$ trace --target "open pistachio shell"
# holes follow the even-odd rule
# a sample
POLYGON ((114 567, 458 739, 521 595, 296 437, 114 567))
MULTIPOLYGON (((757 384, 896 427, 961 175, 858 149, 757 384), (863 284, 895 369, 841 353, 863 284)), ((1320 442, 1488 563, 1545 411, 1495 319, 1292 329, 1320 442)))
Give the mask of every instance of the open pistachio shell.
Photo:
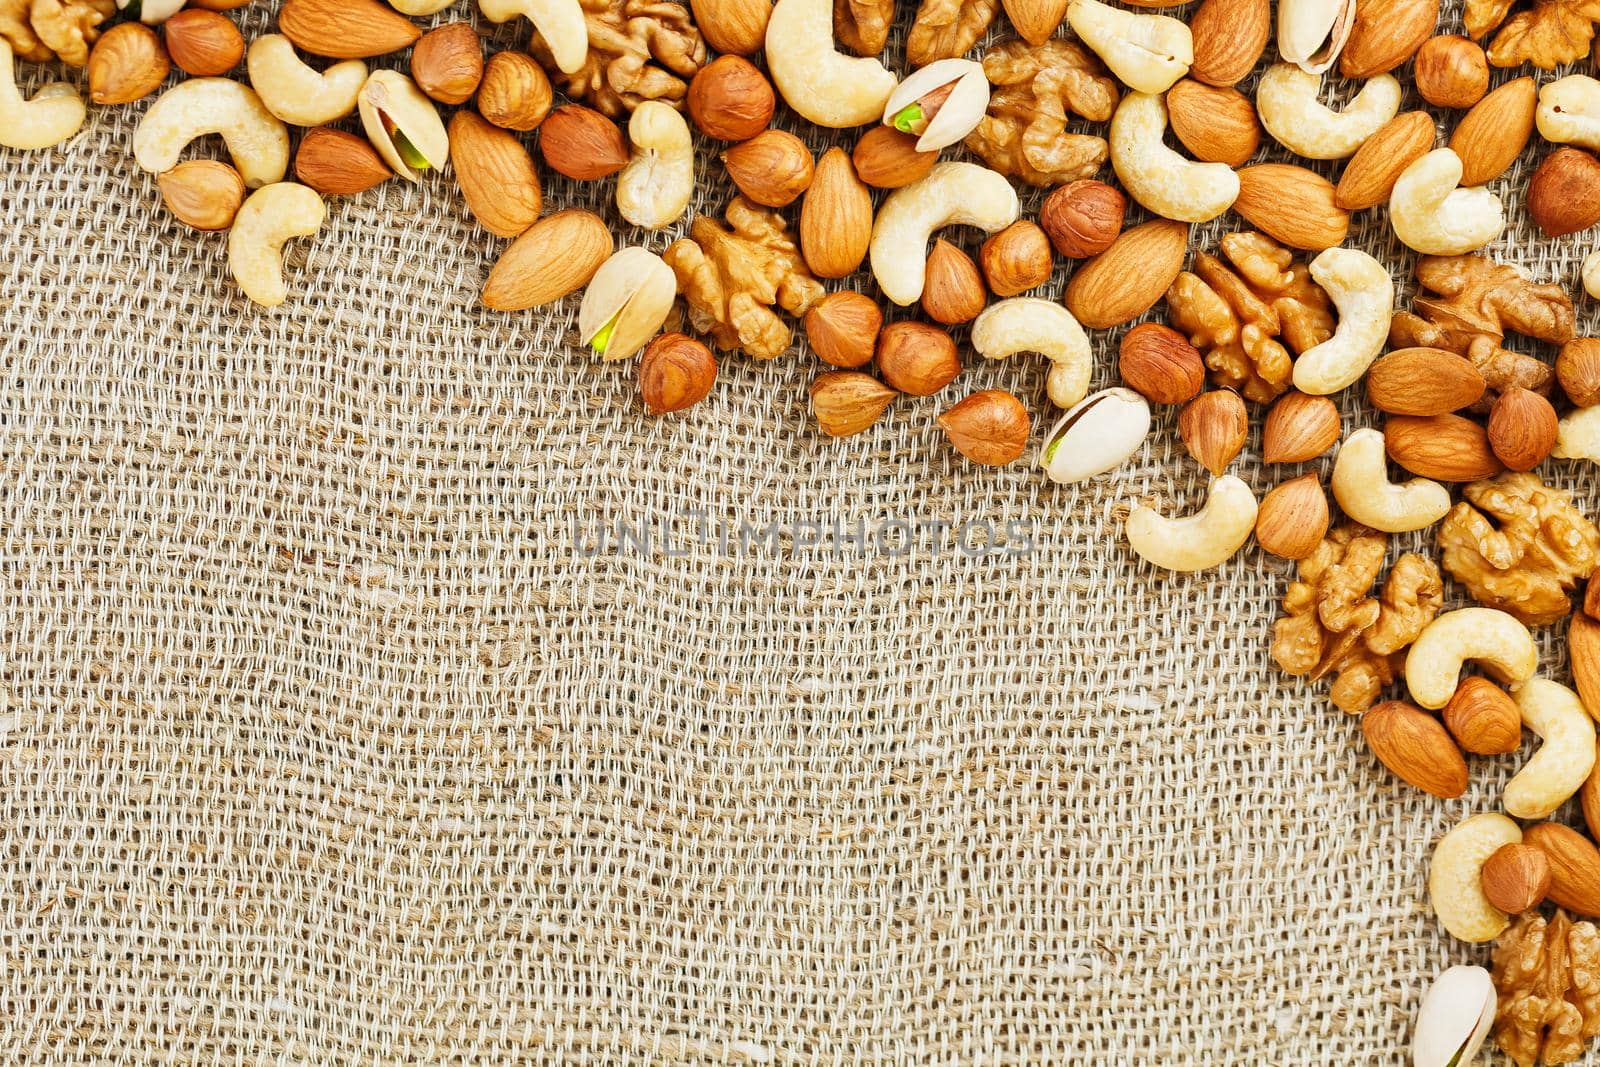
POLYGON ((1039 453, 1039 464, 1054 482, 1069 484, 1105 473, 1128 459, 1142 444, 1149 432, 1151 423, 1150 410, 1144 397, 1130 389, 1117 387, 1094 393, 1066 412, 1046 436, 1039 453))
POLYGON ((1417 1014, 1412 1046, 1413 1067, 1465 1067, 1472 1062, 1493 1024, 1496 1008, 1496 992, 1489 972, 1482 967, 1457 965, 1448 968, 1437 977, 1423 998, 1417 1014))
POLYGON ((419 181, 420 172, 401 150, 390 130, 390 123, 427 166, 436 169, 444 165, 449 153, 448 135, 434 105, 409 77, 391 70, 382 69, 371 72, 358 97, 358 108, 368 139, 394 172, 409 181, 419 181))
POLYGON ((590 282, 579 310, 578 325, 581 341, 595 347, 603 360, 623 359, 634 354, 658 332, 670 311, 677 294, 676 276, 659 256, 641 247, 628 247, 615 252, 598 270, 590 282))
POLYGON ((1277 34, 1280 55, 1283 60, 1297 65, 1309 73, 1320 74, 1332 67, 1351 34, 1355 11, 1355 0, 1279 0, 1277 34))
POLYGON ((894 126, 895 118, 901 111, 936 89, 949 85, 954 87, 920 135, 916 147, 918 152, 935 152, 958 142, 974 129, 985 114, 989 101, 989 83, 979 63, 961 58, 947 58, 930 64, 912 73, 898 85, 887 101, 883 118, 884 125, 894 126))

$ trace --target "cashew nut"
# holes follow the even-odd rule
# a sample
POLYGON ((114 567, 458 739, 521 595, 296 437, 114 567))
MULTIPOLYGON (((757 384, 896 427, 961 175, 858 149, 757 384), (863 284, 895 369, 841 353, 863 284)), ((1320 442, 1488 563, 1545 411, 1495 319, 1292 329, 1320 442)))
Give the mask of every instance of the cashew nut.
POLYGON ((1403 90, 1393 75, 1383 74, 1368 79, 1360 92, 1339 112, 1318 101, 1322 78, 1291 63, 1277 63, 1264 72, 1258 87, 1257 110, 1263 126, 1281 145, 1306 158, 1322 160, 1341 159, 1353 155, 1362 144, 1398 113, 1403 90))
POLYGON ((830 0, 778 0, 771 12, 764 42, 769 71, 784 100, 800 115, 818 125, 834 128, 848 128, 878 121, 896 85, 896 77, 875 58, 843 55, 833 45, 833 6, 830 0))
POLYGON ((1355 0, 1278 0, 1277 37, 1281 59, 1314 74, 1319 74, 1331 67, 1351 34, 1355 11, 1355 0))
POLYGON ((1340 445, 1331 479, 1332 489, 1341 509, 1354 521, 1383 532, 1398 533, 1422 529, 1442 519, 1451 507, 1449 490, 1437 482, 1419 477, 1403 483, 1393 483, 1388 478, 1385 443, 1382 433, 1374 428, 1356 430, 1340 445))
POLYGON ((1505 787, 1502 802, 1508 814, 1521 819, 1546 819, 1581 787, 1595 765, 1596 733, 1594 724, 1577 695, 1568 688, 1545 678, 1532 678, 1515 693, 1523 724, 1543 739, 1544 743, 1505 787))
POLYGON ((1390 200, 1390 216, 1395 235, 1407 246, 1426 255, 1457 255, 1476 250, 1498 237, 1505 224, 1500 198, 1483 187, 1458 188, 1463 172, 1462 159, 1450 148, 1439 148, 1421 157, 1404 171, 1394 185, 1390 200))
POLYGON ((267 109, 259 96, 248 86, 225 78, 203 77, 183 81, 164 93, 147 111, 134 134, 133 147, 136 161, 144 170, 159 174, 175 166, 182 151, 195 138, 213 133, 222 135, 236 168, 250 189, 281 181, 287 169, 289 158, 289 137, 285 125, 267 109))
POLYGON ((1600 81, 1586 75, 1572 74, 1546 84, 1539 90, 1536 122, 1540 135, 1552 143, 1573 144, 1593 150, 1600 149, 1600 81))
POLYGON ((434 14, 450 6, 455 0, 389 0, 390 5, 396 10, 411 17, 423 17, 434 14))
POLYGON ((1600 405, 1586 408, 1577 408, 1564 415, 1558 422, 1557 441, 1550 455, 1558 458, 1577 459, 1586 459, 1600 464, 1600 405))
POLYGON ((1193 61, 1193 44, 1191 30, 1184 22, 1167 16, 1137 13, 1110 6, 1097 0, 1070 0, 1066 15, 1072 29, 1093 52, 1097 54, 1115 76, 1136 92, 1162 94, 1186 74, 1193 61))
POLYGON ((266 185, 250 195, 240 207, 229 234, 228 245, 230 271, 250 300, 267 307, 277 306, 286 299, 287 291, 282 275, 282 246, 289 238, 312 235, 320 229, 326 214, 323 202, 316 192, 303 185, 286 182, 266 185))
POLYGON ((25 100, 16 86, 12 46, 0 36, 0 146, 24 150, 41 149, 61 143, 77 133, 86 118, 86 105, 75 88, 66 82, 52 82, 41 88, 31 100, 25 100))
POLYGON ((1581 280, 1584 290, 1592 299, 1600 299, 1600 249, 1589 253, 1582 262, 1580 273, 1581 280))
POLYGON ((1426 626, 1407 654, 1403 673, 1413 701, 1425 709, 1443 708, 1455 692, 1463 663, 1476 660, 1493 676, 1512 687, 1531 679, 1537 667, 1537 648, 1527 627, 1508 613, 1492 608, 1470 607, 1443 613, 1426 626))
POLYGON ((1092 356, 1087 336, 1071 312, 1057 302, 1031 297, 1013 297, 992 304, 979 315, 972 325, 970 339, 975 350, 988 359, 1005 359, 1018 352, 1038 352, 1048 357, 1052 364, 1047 379, 1047 395, 1057 407, 1070 408, 1085 397, 1090 379, 1092 356))
POLYGON ((961 140, 975 128, 984 116, 989 102, 989 83, 981 65, 965 58, 946 58, 934 62, 916 71, 903 80, 890 95, 883 111, 883 123, 920 136, 915 147, 920 152, 936 152, 961 140), (923 115, 920 102, 923 96, 950 86, 947 94, 930 120, 923 115))
POLYGON ((526 16, 543 39, 559 69, 569 75, 583 68, 588 52, 588 29, 579 0, 480 0, 479 9, 486 18, 495 23, 504 23, 520 15, 526 16))
POLYGON ((421 170, 443 167, 449 152, 448 134, 433 103, 409 77, 392 70, 380 69, 370 75, 360 90, 358 104, 361 120, 369 141, 396 174, 410 182, 419 182, 421 170))
POLYGON ((678 219, 686 210, 694 186, 694 159, 691 133, 681 113, 666 103, 652 100, 641 103, 634 111, 628 126, 629 139, 633 146, 633 156, 617 177, 616 201, 620 212, 629 223, 648 229, 659 229, 678 219))
POLYGON ((1116 386, 1088 396, 1061 416, 1041 445, 1038 462, 1052 480, 1060 484, 1071 484, 1106 472, 1121 464, 1137 451, 1148 435, 1151 423, 1150 409, 1144 397, 1131 389, 1116 386))
POLYGON ((1336 330, 1329 339, 1303 352, 1293 366, 1294 387, 1302 393, 1321 395, 1333 394, 1359 380, 1387 342, 1393 307, 1393 285, 1387 269, 1373 257, 1356 249, 1332 248, 1321 252, 1308 266, 1312 277, 1327 293, 1340 313, 1336 330))
POLYGON ((898 305, 909 305, 921 298, 925 277, 927 241, 934 230, 947 225, 973 225, 991 233, 1014 223, 1020 211, 1017 193, 1009 181, 989 168, 965 162, 948 162, 935 165, 924 177, 891 193, 881 206, 873 226, 870 247, 870 264, 884 295, 898 305))
POLYGON ((1125 96, 1114 113, 1109 132, 1110 156, 1117 176, 1131 196, 1150 211, 1173 220, 1195 223, 1208 221, 1224 213, 1239 195, 1240 178, 1226 163, 1194 163, 1163 143, 1168 119, 1167 105, 1160 96, 1132 91, 1125 96))
POLYGON ((1235 554, 1249 538, 1254 527, 1258 509, 1256 498, 1246 483, 1231 474, 1213 479, 1206 504, 1194 514, 1181 518, 1166 518, 1143 504, 1133 509, 1126 522, 1126 536, 1135 552, 1154 565, 1175 571, 1191 572, 1209 569, 1219 565, 1235 554))
POLYGON ((367 77, 367 67, 361 60, 353 59, 334 64, 320 73, 300 60, 288 38, 279 34, 269 34, 256 39, 250 47, 246 61, 251 84, 269 111, 284 122, 299 126, 312 127, 329 123, 354 111, 360 91, 367 77))
POLYGON ((1484 894, 1481 883, 1482 868, 1490 856, 1503 845, 1522 842, 1522 832, 1515 822, 1500 813, 1483 813, 1463 820, 1443 837, 1434 850, 1429 878, 1430 902, 1437 917, 1450 934, 1464 941, 1478 943, 1495 939, 1509 924, 1508 916, 1492 905, 1484 894))

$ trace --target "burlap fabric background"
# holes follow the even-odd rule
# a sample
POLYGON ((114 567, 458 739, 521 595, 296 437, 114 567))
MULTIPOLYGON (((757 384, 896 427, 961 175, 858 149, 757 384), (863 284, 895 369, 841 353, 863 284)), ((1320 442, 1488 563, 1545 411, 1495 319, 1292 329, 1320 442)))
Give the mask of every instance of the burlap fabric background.
MULTIPOLYGON (((1441 803, 1399 784, 1366 753, 1356 724, 1270 664, 1267 633, 1292 568, 1250 549, 1214 573, 1171 579, 1137 563, 1120 540, 1117 506, 1144 495, 1192 508, 1206 484, 1165 416, 1138 461, 1093 484, 1057 488, 1028 466, 978 470, 947 447, 932 417, 958 395, 994 385, 1028 398, 1042 435, 1050 416, 1037 360, 977 361, 940 398, 900 400, 869 434, 834 443, 812 429, 805 394, 817 362, 805 351, 764 365, 727 357, 713 398, 678 418, 643 415, 630 364, 599 364, 572 342, 573 300, 549 314, 486 314, 475 297, 502 243, 475 226, 448 176, 333 201, 324 231, 292 246, 290 303, 262 314, 230 282, 223 239, 174 224, 129 148, 143 104, 94 111, 85 133, 57 151, 0 154, 4 250, 0 305, 0 1059, 7 1063, 451 1063, 692 1064, 1401 1063, 1421 986, 1444 964, 1488 957, 1442 936, 1425 902, 1430 844, 1462 815, 1493 808, 1516 759, 1476 760, 1468 796, 1441 803), (902 547, 895 522, 1017 523, 1013 551, 962 551, 948 532, 902 547), (737 529, 833 521, 868 529, 868 548, 740 541, 737 529), (673 526, 673 547, 645 552, 596 541, 614 524, 673 526)), ((1541 240, 1519 206, 1534 149, 1504 182, 1514 224, 1492 250, 1572 287, 1586 239, 1541 240)), ((1408 279, 1412 263, 1377 210, 1360 216, 1351 237, 1408 279)), ((611 185, 548 181, 547 204, 607 204, 611 185)), ((1258 467, 1258 429, 1238 467, 1262 491, 1289 472, 1258 467)), ((1096 388, 1116 381, 1114 332, 1097 334, 1096 388)), ((1551 462, 1547 474, 1596 498, 1587 470, 1551 462)), ((707 180, 696 206, 720 211, 727 187, 707 180)), ((1546 634, 1546 668, 1565 679, 1561 652, 1546 634)), ((245 19, 248 36, 271 24, 261 1, 245 19)))

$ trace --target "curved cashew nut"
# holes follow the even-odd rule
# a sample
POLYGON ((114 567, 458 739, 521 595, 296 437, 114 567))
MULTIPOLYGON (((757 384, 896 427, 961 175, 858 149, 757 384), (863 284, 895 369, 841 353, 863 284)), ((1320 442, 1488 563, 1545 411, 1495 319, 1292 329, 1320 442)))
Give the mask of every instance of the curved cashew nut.
POLYGON ((1184 22, 1167 16, 1138 13, 1112 7, 1097 0, 1070 0, 1065 16, 1073 30, 1122 82, 1135 91, 1162 94, 1186 74, 1193 61, 1192 32, 1184 22))
POLYGON ((1548 679, 1532 678, 1515 693, 1523 724, 1544 739, 1544 744, 1506 785, 1502 802, 1508 814, 1521 819, 1545 819, 1581 788, 1594 766, 1596 754, 1596 727, 1575 692, 1548 679))
POLYGON ((896 117, 905 109, 933 91, 949 87, 948 95, 920 133, 916 146, 918 152, 936 152, 963 139, 974 129, 985 115, 990 100, 990 85, 980 63, 958 57, 937 60, 906 77, 889 96, 883 111, 883 123, 894 127, 896 117))
POLYGON ((1194 514, 1183 518, 1165 518, 1147 506, 1136 506, 1127 519, 1125 532, 1131 547, 1145 560, 1169 570, 1187 572, 1205 570, 1219 565, 1235 554, 1250 536, 1255 524, 1258 508, 1256 498, 1246 483, 1231 474, 1213 479, 1206 504, 1194 514))
POLYGON ((1257 110, 1264 128, 1282 145, 1305 158, 1324 160, 1347 158, 1398 113, 1403 93, 1399 81, 1391 75, 1383 74, 1370 78, 1355 97, 1339 112, 1318 101, 1322 78, 1291 63, 1277 63, 1263 75, 1258 87, 1257 110))
POLYGON ((992 304, 979 315, 972 325, 970 339, 975 350, 988 359, 1005 359, 1018 352, 1038 352, 1048 357, 1052 365, 1047 377, 1047 395, 1057 407, 1070 408, 1086 396, 1090 378, 1092 355, 1086 334, 1074 316, 1062 304, 1038 298, 1014 297, 992 304))
POLYGON ((1580 276, 1584 290, 1591 298, 1600 299, 1600 248, 1586 256, 1581 266, 1580 276))
POLYGON ((891 193, 881 206, 873 226, 870 247, 870 265, 885 296, 903 307, 921 298, 925 277, 927 242, 933 231, 947 225, 974 225, 990 233, 1008 226, 1018 218, 1020 201, 1009 180, 988 168, 965 162, 948 162, 935 165, 924 177, 891 193))
POLYGON ((1546 84, 1539 89, 1536 122, 1540 135, 1552 143, 1576 145, 1593 150, 1600 149, 1600 81, 1586 75, 1572 74, 1546 84))
POLYGON ((1313 279, 1326 291, 1340 313, 1334 336, 1302 353, 1293 366, 1294 388, 1306 394, 1325 395, 1340 391, 1361 378, 1387 342, 1393 306, 1393 283, 1386 268, 1369 254, 1355 249, 1333 248, 1321 252, 1308 266, 1313 279))
POLYGON ((175 166, 183 149, 195 138, 216 132, 224 138, 235 166, 250 189, 281 181, 288 167, 289 139, 285 125, 268 110, 252 88, 225 78, 203 77, 181 82, 164 93, 146 113, 135 132, 133 145, 136 162, 146 171, 159 174, 175 166))
POLYGON ((846 128, 879 121, 896 84, 896 77, 875 58, 846 56, 833 47, 833 6, 830 0, 778 0, 771 12, 765 36, 765 49, 769 71, 784 100, 800 115, 818 125, 834 128, 846 128))
POLYGON ((1224 213, 1240 193, 1239 176, 1225 163, 1201 163, 1189 160, 1163 143, 1168 120, 1167 106, 1160 96, 1132 91, 1123 98, 1113 116, 1108 137, 1110 154, 1115 172, 1131 196, 1147 209, 1172 220, 1195 223, 1208 221, 1224 213))
POLYGON ((1412 699, 1424 709, 1444 708, 1456 690, 1462 665, 1470 659, 1479 662, 1494 678, 1513 686, 1528 681, 1537 669, 1538 652, 1528 628, 1511 615, 1497 609, 1474 607, 1445 612, 1428 624, 1408 651, 1403 673, 1412 699))
POLYGON ((1439 148, 1421 157, 1404 171, 1394 185, 1390 200, 1390 216, 1395 235, 1407 246, 1426 255, 1456 255, 1474 251, 1498 237, 1505 224, 1500 198, 1483 187, 1458 188, 1463 172, 1462 159, 1450 148, 1439 148))
POLYGON ((629 139, 633 146, 632 158, 617 176, 616 199, 619 211, 628 222, 647 229, 659 229, 682 217, 692 195, 694 182, 694 163, 692 139, 688 126, 680 112, 665 103, 653 100, 641 103, 634 111, 628 126, 629 139))
POLYGON ((1509 924, 1508 916, 1492 905, 1484 894, 1481 883, 1482 867, 1491 855, 1503 845, 1522 842, 1522 831, 1509 817, 1496 813, 1484 813, 1465 819, 1443 837, 1434 850, 1429 878, 1430 902, 1437 917, 1450 934, 1464 941, 1477 943, 1495 939, 1509 924))
POLYGON ((25 150, 41 149, 61 143, 78 132, 86 119, 86 105, 74 86, 64 82, 53 82, 42 87, 31 100, 25 100, 16 86, 11 44, 0 37, 0 146, 25 150))
POLYGON ((291 237, 308 236, 319 230, 325 218, 325 206, 316 192, 303 185, 285 182, 268 185, 251 194, 241 205, 229 234, 229 267, 236 281, 251 300, 265 307, 277 306, 286 299, 287 291, 282 275, 281 247, 291 237))
POLYGON ((359 94, 368 74, 366 65, 357 58, 333 64, 324 72, 318 72, 300 60, 288 38, 280 34, 269 34, 256 39, 249 48, 247 66, 251 84, 269 111, 284 122, 305 127, 324 125, 355 111, 359 94))
POLYGON ((519 15, 527 17, 546 43, 558 68, 569 75, 583 68, 588 52, 588 29, 579 0, 480 0, 479 7, 484 16, 494 23, 505 23, 519 15))
POLYGON ((411 17, 422 17, 434 14, 450 6, 455 0, 389 0, 390 5, 396 10, 411 17))
POLYGON ((1419 477, 1403 483, 1392 483, 1388 477, 1384 437, 1380 431, 1367 428, 1353 432, 1339 448, 1331 480, 1332 489, 1341 509, 1354 521, 1383 532, 1398 533, 1422 529, 1443 518, 1451 506, 1449 491, 1437 482, 1419 477))
POLYGON ((1557 440, 1551 454, 1557 458, 1586 459, 1600 464, 1600 406, 1575 409, 1561 418, 1558 423, 1557 440))

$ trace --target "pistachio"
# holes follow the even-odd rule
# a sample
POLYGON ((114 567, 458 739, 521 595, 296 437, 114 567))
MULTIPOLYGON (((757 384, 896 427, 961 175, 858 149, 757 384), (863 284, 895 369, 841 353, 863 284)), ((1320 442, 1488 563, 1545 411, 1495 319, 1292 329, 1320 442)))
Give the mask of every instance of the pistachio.
POLYGON ((660 256, 639 247, 626 247, 613 254, 596 272, 585 293, 578 315, 579 338, 605 360, 623 359, 634 354, 658 332, 671 309, 677 293, 676 277, 660 256))
POLYGON ((919 152, 935 152, 959 141, 974 129, 985 114, 989 100, 989 84, 981 66, 972 60, 949 58, 937 61, 916 71, 899 84, 886 103, 883 123, 901 132, 919 137, 916 146, 919 152))
POLYGON ((1150 410, 1144 398, 1130 389, 1118 387, 1092 394, 1066 412, 1050 431, 1041 449, 1039 463, 1053 481, 1068 484, 1101 474, 1121 464, 1139 448, 1150 430, 1150 410))
POLYGON ((1482 967, 1458 965, 1446 969, 1434 980, 1418 1009, 1412 1045, 1413 1067, 1467 1067, 1475 1057, 1494 1020, 1496 1008, 1496 992, 1489 972, 1482 967))
POLYGON ((395 71, 379 69, 370 75, 360 91, 358 107, 366 134, 378 152, 397 174, 410 181, 419 181, 421 171, 442 166, 448 157, 449 147, 448 134, 432 102, 411 79, 395 71))

